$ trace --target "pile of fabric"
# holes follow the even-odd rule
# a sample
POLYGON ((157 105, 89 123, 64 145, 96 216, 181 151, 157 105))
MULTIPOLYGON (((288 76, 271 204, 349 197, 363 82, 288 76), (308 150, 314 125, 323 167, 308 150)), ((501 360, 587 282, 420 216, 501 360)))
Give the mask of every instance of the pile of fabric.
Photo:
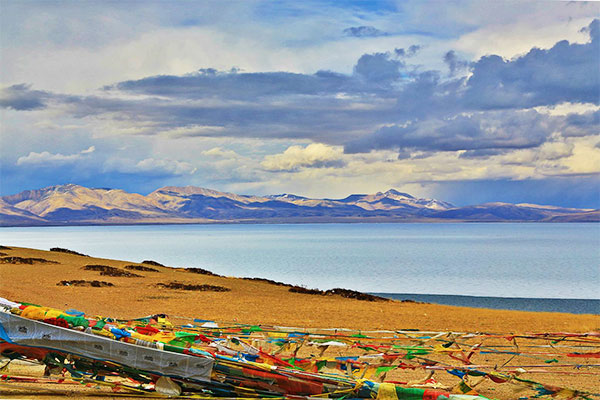
MULTIPOLYGON (((57 375, 64 379, 109 386, 115 391, 124 390, 151 395, 158 393, 171 396, 290 398, 373 398, 387 400, 436 399, 468 400, 483 399, 467 383, 467 377, 474 376, 510 380, 512 376, 494 372, 483 372, 468 366, 470 357, 481 350, 480 346, 474 346, 466 352, 459 346, 455 335, 452 342, 444 341, 442 345, 432 346, 401 345, 397 342, 405 337, 417 337, 412 333, 382 331, 379 335, 368 336, 363 333, 340 330, 316 330, 236 324, 223 325, 210 321, 195 319, 176 326, 166 316, 160 314, 133 320, 122 320, 90 316, 76 310, 63 310, 0 299, 0 353, 5 358, 34 360, 45 364, 48 378, 57 375), (415 383, 385 380, 387 372, 400 368, 416 368, 421 366, 429 371, 442 370, 462 379, 453 388, 440 388, 431 377, 415 383), (447 367, 422 358, 432 352, 448 355, 463 362, 464 367, 447 367), (341 347, 354 351, 355 355, 340 357, 327 356, 326 351, 341 347)), ((2 375, 2 380, 17 381, 21 378, 2 375)), ((425 336, 421 338, 440 338, 441 334, 425 336)), ((558 393, 570 389, 555 388, 558 393)))

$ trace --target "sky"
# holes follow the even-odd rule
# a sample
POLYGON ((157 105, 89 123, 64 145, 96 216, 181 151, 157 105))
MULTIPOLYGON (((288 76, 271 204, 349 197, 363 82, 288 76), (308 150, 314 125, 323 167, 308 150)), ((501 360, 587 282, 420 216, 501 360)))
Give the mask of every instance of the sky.
POLYGON ((160 187, 193 185, 242 194, 292 193, 311 197, 341 198, 353 193, 373 193, 393 188, 421 197, 432 197, 463 205, 499 201, 600 209, 600 21, 600 2, 510 1, 112 1, 0 1, 0 195, 68 183, 146 194, 160 187))

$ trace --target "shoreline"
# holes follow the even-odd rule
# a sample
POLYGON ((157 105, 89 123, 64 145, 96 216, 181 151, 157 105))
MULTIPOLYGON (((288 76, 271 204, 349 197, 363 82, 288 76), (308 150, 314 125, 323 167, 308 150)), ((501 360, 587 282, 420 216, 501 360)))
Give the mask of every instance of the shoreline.
POLYGON ((562 312, 572 314, 583 314, 600 315, 600 299, 578 298, 547 298, 525 297, 480 296, 476 295, 436 294, 402 293, 367 292, 370 294, 397 300, 410 300, 440 305, 461 306, 473 308, 538 312, 562 312))
POLYGON ((394 301, 363 301, 336 295, 320 295, 290 292, 290 288, 300 287, 263 278, 244 278, 220 276, 199 268, 194 274, 191 269, 156 266, 141 263, 17 247, 13 247, 9 250, 0 250, 7 257, 35 258, 50 261, 46 263, 34 261, 30 264, 3 262, 0 267, 4 279, 0 286, 0 296, 59 307, 81 308, 90 313, 110 315, 117 311, 124 312, 119 317, 138 317, 144 313, 164 312, 179 315, 192 314, 218 320, 244 320, 246 316, 250 317, 249 323, 289 324, 299 326, 316 326, 335 325, 342 328, 365 329, 396 329, 465 330, 506 331, 503 320, 514 322, 509 330, 519 332, 546 330, 564 331, 566 327, 579 333, 600 328, 600 315, 533 311, 520 311, 462 307, 438 304, 394 301), (195 290, 168 289, 168 284, 173 282, 194 285, 213 285, 229 289, 222 292, 195 290), (87 265, 101 265, 129 272, 137 276, 112 276, 105 272, 85 269, 87 265), (56 286, 62 281, 73 281, 104 282, 112 286, 102 287, 56 286), (128 268, 149 267, 157 271, 139 271, 128 268), (368 316, 356 321, 354 314, 358 312, 368 316), (210 303, 213 307, 201 307, 210 303), (187 299, 195 300, 182 304, 187 299), (113 303, 108 308, 106 302, 113 303), (132 308, 140 309, 136 313, 132 308))
POLYGON ((159 226, 204 225, 293 225, 316 224, 429 224, 600 224, 600 220, 562 220, 558 219, 554 220, 541 220, 537 221, 529 220, 479 220, 457 219, 450 220, 446 219, 423 218, 419 219, 404 218, 394 219, 387 218, 381 219, 374 217, 370 220, 350 218, 346 219, 318 219, 310 220, 307 216, 296 220, 289 218, 282 220, 255 219, 243 220, 187 220, 179 222, 156 222, 150 221, 128 222, 82 222, 66 221, 62 223, 26 224, 5 224, 0 221, 0 228, 27 228, 52 227, 127 226, 159 226))

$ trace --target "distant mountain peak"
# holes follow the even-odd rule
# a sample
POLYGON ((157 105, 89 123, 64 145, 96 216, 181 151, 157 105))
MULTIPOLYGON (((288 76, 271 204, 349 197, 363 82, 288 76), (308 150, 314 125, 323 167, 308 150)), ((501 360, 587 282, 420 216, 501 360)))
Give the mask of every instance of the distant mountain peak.
POLYGON ((393 195, 396 196, 405 197, 411 199, 415 199, 415 197, 409 194, 402 192, 400 192, 394 189, 390 189, 384 193, 383 194, 387 196, 393 195))
POLYGON ((272 195, 264 196, 270 199, 276 199, 285 200, 283 199, 290 200, 306 200, 309 198, 292 194, 287 193, 283 193, 281 194, 272 195))
POLYGON ((79 189, 79 188, 83 188, 85 187, 76 184, 70 183, 66 183, 68 184, 57 185, 46 187, 38 190, 41 192, 61 192, 63 193, 68 192, 79 189))
POLYGON ((216 197, 220 197, 224 196, 231 195, 231 193, 221 192, 216 190, 190 185, 185 186, 168 186, 162 187, 151 193, 165 193, 183 195, 189 196, 192 195, 202 195, 216 197))
POLYGON ((46 187, 36 190, 32 190, 23 192, 21 193, 30 192, 49 192, 68 193, 79 190, 92 191, 96 191, 100 190, 103 191, 120 190, 122 189, 102 188, 89 188, 78 184, 70 183, 65 183, 67 184, 55 185, 46 187))
POLYGON ((166 186, 156 189, 155 192, 179 192, 183 193, 188 192, 205 191, 211 189, 207 189, 200 187, 191 185, 188 185, 184 186, 166 186))
POLYGON ((211 189, 195 186, 186 186, 182 187, 174 186, 167 186, 158 189, 148 195, 150 197, 155 198, 167 196, 181 196, 185 197, 196 196, 203 196, 215 198, 226 198, 244 203, 255 202, 264 202, 269 200, 264 197, 240 195, 228 192, 223 192, 211 189))

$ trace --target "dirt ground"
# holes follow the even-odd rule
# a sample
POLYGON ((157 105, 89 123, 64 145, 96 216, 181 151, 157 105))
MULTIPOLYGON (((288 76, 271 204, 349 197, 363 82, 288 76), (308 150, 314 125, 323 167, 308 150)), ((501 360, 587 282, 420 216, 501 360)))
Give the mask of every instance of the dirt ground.
MULTIPOLYGON (((531 312, 480 309, 394 301, 365 301, 346 298, 336 295, 324 296, 290 292, 289 287, 266 282, 194 273, 185 270, 126 261, 103 259, 56 252, 13 247, 0 250, 0 297, 63 309, 75 308, 89 315, 99 315, 120 318, 133 318, 159 313, 182 317, 256 324, 322 328, 347 328, 357 330, 420 330, 514 334, 552 332, 569 332, 582 333, 600 330, 600 316, 559 313, 531 312), (103 265, 140 275, 135 277, 103 275, 103 271, 83 269, 87 265, 103 265), (230 291, 181 290, 165 288, 174 282, 190 285, 207 285, 223 287, 230 291), (98 281, 113 284, 105 287, 76 286, 71 283, 67 286, 58 285, 63 281, 98 281), (124 267, 132 265, 156 269, 152 271, 124 267)), ((0 382, 0 398, 50 398, 68 396, 109 398, 114 395, 105 389, 100 391, 80 385, 37 385, 0 382)), ((600 393, 600 371, 598 367, 585 367, 575 371, 571 368, 550 370, 565 372, 560 374, 546 373, 525 373, 522 377, 543 383, 600 393)), ((487 381, 476 387, 480 393, 491 398, 514 399, 534 395, 531 390, 515 392, 518 387, 509 383, 497 384, 487 381)), ((15 375, 40 375, 40 366, 10 363, 7 374, 15 375)), ((491 365, 504 363, 509 358, 504 355, 481 355, 476 363, 491 365)), ((423 378, 426 372, 401 370, 398 377, 386 377, 405 381, 423 378)), ((434 376, 439 382, 449 384, 458 382, 456 377, 438 371, 434 376)), ((510 363, 528 362, 517 358, 510 363)), ((595 363, 582 360, 582 365, 595 363)))

